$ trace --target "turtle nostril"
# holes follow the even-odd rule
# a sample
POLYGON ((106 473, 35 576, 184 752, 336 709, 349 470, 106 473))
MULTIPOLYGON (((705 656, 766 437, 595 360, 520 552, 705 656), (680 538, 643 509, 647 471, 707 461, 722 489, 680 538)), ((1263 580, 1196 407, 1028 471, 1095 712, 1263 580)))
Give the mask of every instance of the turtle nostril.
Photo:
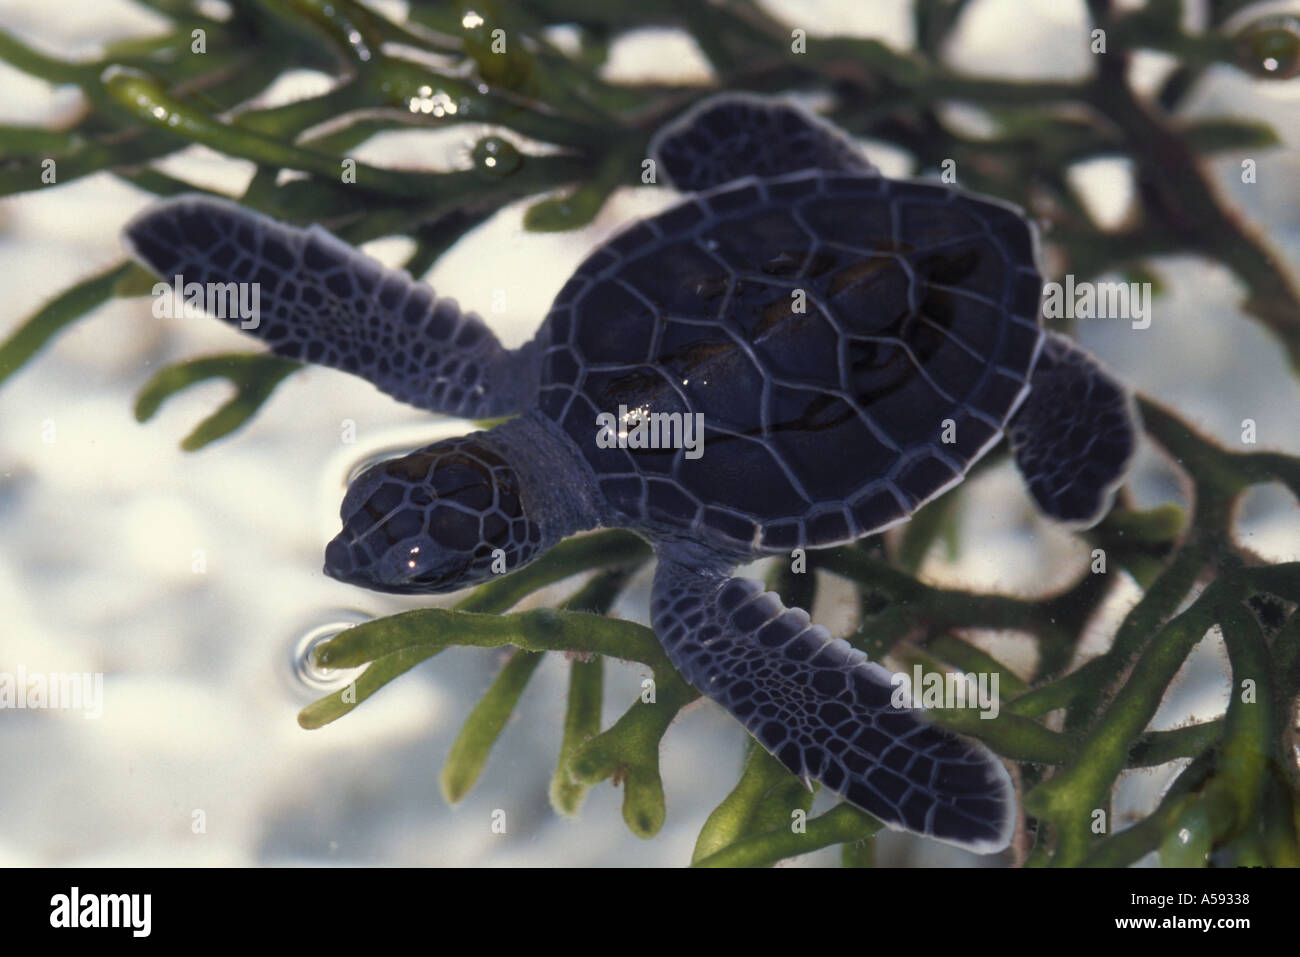
POLYGON ((324 569, 325 574, 341 581, 349 581, 352 577, 355 570, 350 548, 342 540, 341 535, 332 540, 326 547, 324 569))

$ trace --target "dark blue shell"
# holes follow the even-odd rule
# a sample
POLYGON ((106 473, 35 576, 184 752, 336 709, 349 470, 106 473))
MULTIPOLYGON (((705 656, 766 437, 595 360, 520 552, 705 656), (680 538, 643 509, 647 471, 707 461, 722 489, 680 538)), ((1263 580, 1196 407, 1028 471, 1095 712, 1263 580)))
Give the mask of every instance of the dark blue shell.
POLYGON ((1033 229, 1014 207, 942 186, 889 180, 875 175, 811 170, 775 178, 747 178, 701 194, 626 230, 597 249, 560 291, 540 336, 545 354, 539 406, 577 442, 610 502, 630 520, 774 551, 849 541, 896 523, 952 484, 995 442, 1025 394, 1042 335, 1039 320, 1041 286, 1033 229), (652 412, 704 413, 703 456, 688 459, 682 449, 638 450, 598 447, 597 413, 618 413, 620 405, 652 412))

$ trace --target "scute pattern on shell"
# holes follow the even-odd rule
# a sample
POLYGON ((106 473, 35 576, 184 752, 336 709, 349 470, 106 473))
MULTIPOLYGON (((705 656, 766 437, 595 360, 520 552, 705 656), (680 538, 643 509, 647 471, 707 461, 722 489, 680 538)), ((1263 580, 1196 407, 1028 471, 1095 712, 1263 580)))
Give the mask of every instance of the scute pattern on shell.
POLYGON ((854 173, 807 171, 772 179, 750 178, 696 195, 664 213, 638 223, 594 252, 562 289, 546 321, 540 407, 576 441, 611 503, 634 521, 769 551, 846 542, 895 524, 954 483, 997 439, 1024 396, 1042 336, 1038 320, 1041 289, 1032 229, 1014 208, 948 188, 854 173), (617 413, 620 405, 653 413, 704 413, 704 454, 689 460, 682 449, 609 449, 596 446, 597 413, 617 413))

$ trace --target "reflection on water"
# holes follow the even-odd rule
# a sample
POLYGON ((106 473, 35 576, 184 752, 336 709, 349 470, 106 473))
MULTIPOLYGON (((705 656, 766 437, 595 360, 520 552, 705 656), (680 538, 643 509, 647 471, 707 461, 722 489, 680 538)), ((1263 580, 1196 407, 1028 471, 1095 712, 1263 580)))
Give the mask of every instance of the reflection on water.
POLYGON ((372 616, 357 610, 322 610, 319 623, 308 627, 290 646, 288 658, 288 676, 295 695, 308 703, 344 688, 363 672, 366 668, 332 669, 324 668, 316 663, 313 653, 317 647, 351 627, 372 620, 372 616))

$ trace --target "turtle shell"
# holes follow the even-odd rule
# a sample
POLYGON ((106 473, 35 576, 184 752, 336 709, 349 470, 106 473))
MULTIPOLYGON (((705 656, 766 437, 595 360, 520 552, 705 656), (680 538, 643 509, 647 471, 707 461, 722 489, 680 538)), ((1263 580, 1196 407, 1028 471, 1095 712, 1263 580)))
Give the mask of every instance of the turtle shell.
POLYGON ((592 467, 604 496, 631 524, 684 532, 760 552, 847 542, 897 523, 955 482, 997 439, 1026 393, 1042 337, 1035 233, 1018 209, 940 185, 888 180, 877 175, 809 170, 774 178, 746 178, 697 195, 616 235, 590 255, 561 290, 542 330, 541 410, 564 428, 592 467), (646 413, 703 413, 703 453, 691 458, 687 449, 602 447, 599 414, 621 415, 617 432, 630 435, 646 413))

